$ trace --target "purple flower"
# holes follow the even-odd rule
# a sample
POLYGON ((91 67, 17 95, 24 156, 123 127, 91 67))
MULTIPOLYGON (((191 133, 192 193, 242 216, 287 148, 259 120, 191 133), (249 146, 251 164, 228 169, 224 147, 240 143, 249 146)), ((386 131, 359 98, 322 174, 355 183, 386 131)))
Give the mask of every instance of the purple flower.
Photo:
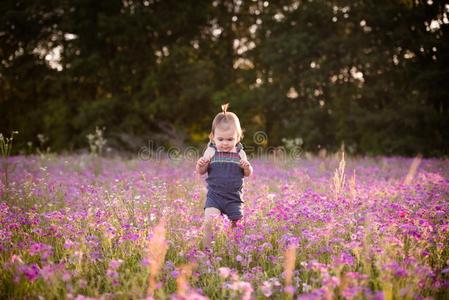
POLYGON ((375 296, 371 299, 374 300, 383 300, 385 299, 383 291, 378 291, 373 295, 375 296))
POLYGON ((147 267, 145 266, 149 266, 149 262, 150 263, 148 259, 147 258, 143 258, 145 259, 142 259, 140 263, 142 264, 140 265, 147 267))
POLYGON ((339 262, 343 263, 341 264, 346 264, 351 266, 353 265, 355 260, 354 257, 346 252, 342 252, 339 258, 339 262))
POLYGON ((33 243, 30 247, 28 252, 29 252, 30 255, 33 255, 42 254, 42 257, 45 258, 49 256, 52 250, 52 246, 41 243, 33 243))
POLYGON ((32 264, 28 265, 22 265, 18 267, 18 271, 26 277, 26 279, 32 282, 36 280, 39 276, 40 274, 40 270, 37 264, 32 264))
POLYGON ((290 286, 286 286, 284 289, 284 292, 288 294, 292 295, 294 294, 296 289, 293 286, 289 285, 290 286))
POLYGON ((139 238, 139 234, 133 233, 128 233, 126 234, 122 237, 123 242, 124 241, 129 240, 131 241, 134 241, 138 239, 139 238))
POLYGON ((110 278, 114 279, 119 277, 119 273, 118 272, 114 270, 108 269, 106 273, 106 275, 110 278))

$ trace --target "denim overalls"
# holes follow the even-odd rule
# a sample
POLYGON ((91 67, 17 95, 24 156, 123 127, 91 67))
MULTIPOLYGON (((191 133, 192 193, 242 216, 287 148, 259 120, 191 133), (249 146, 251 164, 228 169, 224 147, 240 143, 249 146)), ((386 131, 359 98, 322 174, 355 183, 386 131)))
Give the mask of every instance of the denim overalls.
POLYGON ((243 215, 242 210, 243 198, 243 181, 244 174, 243 170, 240 166, 240 157, 239 153, 243 147, 241 143, 236 144, 237 152, 218 152, 214 143, 210 143, 209 146, 215 148, 215 153, 211 160, 207 170, 208 176, 206 180, 208 189, 206 202, 204 208, 213 207, 219 209, 221 213, 227 215, 230 220, 239 220, 243 215))

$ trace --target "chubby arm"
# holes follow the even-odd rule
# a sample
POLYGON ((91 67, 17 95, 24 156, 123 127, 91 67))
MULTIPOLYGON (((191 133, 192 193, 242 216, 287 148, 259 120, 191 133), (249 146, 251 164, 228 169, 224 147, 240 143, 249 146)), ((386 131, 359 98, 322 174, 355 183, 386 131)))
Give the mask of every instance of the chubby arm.
POLYGON ((241 150, 239 153, 241 159, 240 161, 240 165, 244 172, 244 176, 247 177, 251 176, 251 175, 253 172, 253 168, 247 159, 247 156, 244 150, 241 150))
POLYGON ((211 159, 215 152, 215 149, 211 147, 208 147, 201 158, 197 161, 196 168, 196 172, 200 175, 202 175, 206 173, 211 159))

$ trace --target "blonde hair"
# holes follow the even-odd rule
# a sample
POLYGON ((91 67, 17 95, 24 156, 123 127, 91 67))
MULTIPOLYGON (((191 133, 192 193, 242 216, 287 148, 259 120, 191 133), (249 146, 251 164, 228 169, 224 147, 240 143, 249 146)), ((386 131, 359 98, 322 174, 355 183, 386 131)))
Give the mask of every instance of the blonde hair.
POLYGON ((243 131, 241 127, 239 119, 235 113, 227 111, 229 104, 227 103, 222 105, 222 112, 218 113, 213 120, 212 124, 212 128, 210 133, 209 136, 210 142, 212 142, 214 137, 216 127, 224 127, 233 126, 236 131, 238 136, 237 141, 240 141, 243 137, 243 131))

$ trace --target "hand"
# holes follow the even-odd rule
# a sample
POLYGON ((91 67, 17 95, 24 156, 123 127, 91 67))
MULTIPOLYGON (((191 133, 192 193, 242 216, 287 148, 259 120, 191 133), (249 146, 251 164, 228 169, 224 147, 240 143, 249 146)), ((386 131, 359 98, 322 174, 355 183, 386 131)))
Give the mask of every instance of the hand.
POLYGON ((201 157, 197 162, 197 166, 201 168, 203 168, 207 166, 209 163, 210 161, 211 160, 204 157, 201 157))
POLYGON ((240 167, 244 169, 245 170, 249 170, 249 169, 251 165, 248 160, 244 159, 241 159, 240 162, 240 167))

